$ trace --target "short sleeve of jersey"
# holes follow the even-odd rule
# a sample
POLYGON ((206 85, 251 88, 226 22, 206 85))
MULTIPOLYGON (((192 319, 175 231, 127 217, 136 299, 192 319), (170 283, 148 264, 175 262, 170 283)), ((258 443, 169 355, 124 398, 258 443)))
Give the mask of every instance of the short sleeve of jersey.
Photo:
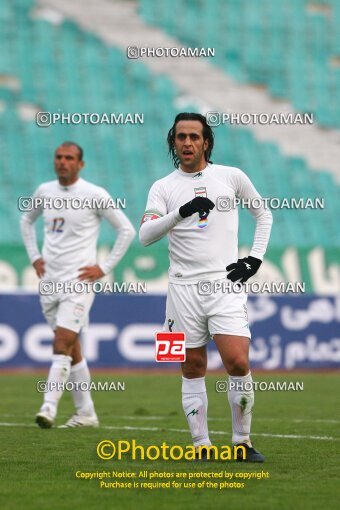
POLYGON ((152 214, 158 217, 162 217, 168 213, 166 203, 164 190, 162 184, 158 181, 156 181, 151 188, 148 196, 145 214, 152 214))

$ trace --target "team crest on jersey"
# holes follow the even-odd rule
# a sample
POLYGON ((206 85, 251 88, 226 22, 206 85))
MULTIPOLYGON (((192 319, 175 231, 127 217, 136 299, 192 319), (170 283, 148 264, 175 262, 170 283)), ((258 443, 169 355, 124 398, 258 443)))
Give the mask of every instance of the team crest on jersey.
POLYGON ((195 197, 206 197, 207 199, 207 191, 206 187, 200 187, 198 188, 194 188, 195 193, 195 197))
POLYGON ((153 220, 161 217, 162 215, 157 211, 150 210, 145 212, 142 218, 141 223, 142 224, 147 221, 153 220))

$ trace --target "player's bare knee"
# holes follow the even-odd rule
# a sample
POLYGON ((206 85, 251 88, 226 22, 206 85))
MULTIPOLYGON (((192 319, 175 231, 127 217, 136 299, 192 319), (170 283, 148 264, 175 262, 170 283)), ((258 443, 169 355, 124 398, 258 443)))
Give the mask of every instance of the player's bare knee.
POLYGON ((59 330, 57 329, 55 333, 54 343, 53 346, 55 354, 60 354, 71 355, 77 338, 77 334, 71 331, 59 330))
POLYGON ((203 377, 206 372, 206 360, 203 356, 195 355, 190 354, 187 358, 186 362, 182 363, 182 370, 183 376, 189 379, 194 378, 203 377))
POLYGON ((249 372, 249 361, 247 356, 240 355, 229 359, 228 361, 227 368, 229 375, 236 376, 244 376, 248 374, 249 372))

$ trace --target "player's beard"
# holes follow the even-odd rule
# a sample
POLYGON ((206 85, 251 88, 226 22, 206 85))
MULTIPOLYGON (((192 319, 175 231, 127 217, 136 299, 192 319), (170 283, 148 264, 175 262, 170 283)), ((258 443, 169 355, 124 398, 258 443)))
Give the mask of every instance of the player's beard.
POLYGON ((186 162, 185 158, 180 157, 180 164, 182 168, 187 168, 193 172, 199 171, 197 169, 197 167, 199 167, 202 160, 202 157, 204 157, 204 152, 203 150, 194 155, 192 161, 190 162, 186 162))

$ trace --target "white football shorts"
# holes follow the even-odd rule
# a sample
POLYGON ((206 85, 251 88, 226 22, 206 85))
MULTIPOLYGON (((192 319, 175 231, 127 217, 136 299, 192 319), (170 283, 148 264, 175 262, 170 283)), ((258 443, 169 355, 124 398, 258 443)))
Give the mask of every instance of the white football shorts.
POLYGON ((51 327, 53 331, 58 327, 61 327, 78 333, 82 330, 86 330, 89 322, 89 313, 94 300, 95 294, 91 291, 80 293, 73 293, 60 291, 50 295, 40 295, 40 301, 43 314, 46 320, 51 327))
POLYGON ((166 319, 163 327, 163 331, 184 332, 186 340, 186 348, 196 348, 206 345, 215 334, 222 334, 239 336, 251 338, 249 327, 247 311, 247 292, 237 292, 225 291, 225 285, 226 279, 220 280, 186 285, 169 283, 166 306, 166 319))

